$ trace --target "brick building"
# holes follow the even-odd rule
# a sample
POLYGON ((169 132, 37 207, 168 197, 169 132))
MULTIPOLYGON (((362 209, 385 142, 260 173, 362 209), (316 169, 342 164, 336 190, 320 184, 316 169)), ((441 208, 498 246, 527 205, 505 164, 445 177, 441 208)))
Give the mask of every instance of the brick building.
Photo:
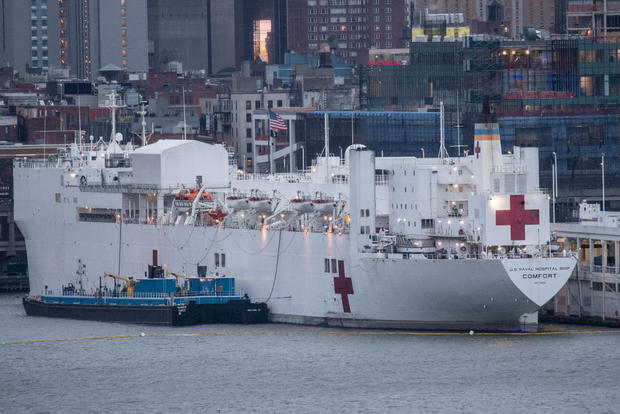
POLYGON ((288 49, 300 53, 313 53, 330 50, 349 61, 364 64, 368 62, 368 49, 384 49, 399 48, 408 45, 409 36, 404 36, 408 18, 406 0, 288 0, 288 49))

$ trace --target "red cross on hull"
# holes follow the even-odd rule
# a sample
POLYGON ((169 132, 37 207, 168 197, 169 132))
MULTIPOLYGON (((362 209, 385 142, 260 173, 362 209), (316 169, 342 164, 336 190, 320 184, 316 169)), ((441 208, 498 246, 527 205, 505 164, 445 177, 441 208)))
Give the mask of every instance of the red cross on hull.
POLYGON ((525 225, 536 225, 540 224, 539 214, 539 210, 526 210, 524 195, 510 195, 510 210, 500 210, 496 211, 496 226, 508 225, 510 226, 511 234, 511 240, 516 241, 525 240, 525 225))
POLYGON ((343 306, 343 310, 346 314, 351 312, 348 296, 350 294, 354 294, 352 279, 345 277, 344 261, 340 260, 338 262, 338 272, 339 276, 334 278, 334 289, 336 294, 340 294, 341 296, 343 306))

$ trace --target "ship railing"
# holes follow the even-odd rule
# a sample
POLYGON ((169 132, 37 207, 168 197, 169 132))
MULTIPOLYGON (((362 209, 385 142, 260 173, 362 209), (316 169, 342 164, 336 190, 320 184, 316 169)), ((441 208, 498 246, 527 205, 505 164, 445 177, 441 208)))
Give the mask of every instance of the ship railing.
POLYGON ((620 268, 617 269, 615 266, 610 266, 594 265, 580 264, 578 269, 582 272, 609 274, 620 275, 620 268))
POLYGON ((310 182, 311 178, 309 174, 302 172, 296 173, 277 173, 273 174, 265 173, 242 173, 236 175, 236 181, 268 181, 296 183, 301 182, 310 182))
POLYGON ((527 167, 523 165, 519 165, 515 164, 516 165, 507 165, 497 166, 493 168, 493 172, 498 173, 508 173, 523 174, 527 172, 527 167))
POLYGON ((14 167, 19 168, 30 168, 34 169, 51 168, 57 168, 59 164, 57 161, 37 160, 31 159, 27 160, 23 160, 15 159, 14 162, 14 167))

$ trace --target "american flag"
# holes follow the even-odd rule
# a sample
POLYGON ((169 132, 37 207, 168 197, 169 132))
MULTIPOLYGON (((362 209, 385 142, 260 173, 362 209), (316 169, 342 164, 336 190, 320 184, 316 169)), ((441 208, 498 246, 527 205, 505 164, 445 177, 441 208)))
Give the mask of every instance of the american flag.
POLYGON ((281 116, 272 111, 269 111, 269 125, 270 129, 277 130, 282 130, 286 132, 287 128, 286 124, 281 116))

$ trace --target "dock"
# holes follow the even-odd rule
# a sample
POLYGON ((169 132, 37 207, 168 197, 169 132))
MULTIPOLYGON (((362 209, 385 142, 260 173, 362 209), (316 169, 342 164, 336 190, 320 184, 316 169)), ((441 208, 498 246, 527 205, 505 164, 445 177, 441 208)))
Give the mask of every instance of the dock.
POLYGON ((27 275, 0 275, 0 292, 20 292, 29 290, 29 281, 27 275))

